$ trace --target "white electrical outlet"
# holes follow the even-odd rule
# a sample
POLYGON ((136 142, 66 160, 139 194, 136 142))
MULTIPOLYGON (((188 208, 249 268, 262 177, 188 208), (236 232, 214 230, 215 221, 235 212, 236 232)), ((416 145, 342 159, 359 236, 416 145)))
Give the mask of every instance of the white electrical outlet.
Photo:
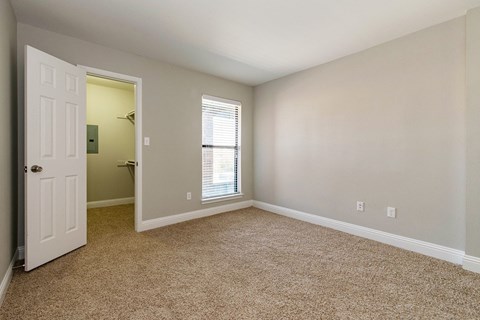
POLYGON ((148 137, 144 137, 144 144, 145 146, 149 146, 150 144, 150 138, 148 137))
POLYGON ((192 195, 191 192, 187 192, 186 196, 187 200, 191 200, 192 199, 192 195))
POLYGON ((365 210, 365 203, 361 201, 357 201, 356 208, 357 211, 364 212, 365 210))
POLYGON ((391 218, 396 218, 396 208, 392 207, 387 207, 387 216, 391 218))

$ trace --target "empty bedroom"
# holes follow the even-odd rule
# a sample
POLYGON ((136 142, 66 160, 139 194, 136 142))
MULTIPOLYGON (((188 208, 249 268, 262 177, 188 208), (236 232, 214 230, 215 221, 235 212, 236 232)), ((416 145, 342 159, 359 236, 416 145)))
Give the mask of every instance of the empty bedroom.
POLYGON ((321 0, 202 1, 0 0, 0 147, 1 188, 0 199, 0 319, 480 319, 480 0, 325 1, 321 0))

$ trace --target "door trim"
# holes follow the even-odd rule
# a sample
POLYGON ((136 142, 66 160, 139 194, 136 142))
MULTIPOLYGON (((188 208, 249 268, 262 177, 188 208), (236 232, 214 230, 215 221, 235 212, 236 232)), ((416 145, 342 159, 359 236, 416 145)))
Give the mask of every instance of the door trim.
POLYGON ((137 77, 113 72, 86 66, 80 65, 76 65, 80 68, 85 69, 88 75, 95 76, 131 83, 135 85, 135 159, 136 163, 135 174, 135 231, 139 232, 141 231, 142 215, 142 171, 143 166, 142 157, 143 135, 142 124, 142 79, 137 77))

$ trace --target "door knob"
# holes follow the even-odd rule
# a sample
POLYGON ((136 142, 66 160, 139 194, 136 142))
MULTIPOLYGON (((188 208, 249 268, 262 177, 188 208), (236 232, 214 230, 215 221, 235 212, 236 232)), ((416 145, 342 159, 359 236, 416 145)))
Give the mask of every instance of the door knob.
POLYGON ((31 171, 35 173, 38 173, 43 171, 43 168, 42 167, 37 165, 33 165, 31 168, 31 171))

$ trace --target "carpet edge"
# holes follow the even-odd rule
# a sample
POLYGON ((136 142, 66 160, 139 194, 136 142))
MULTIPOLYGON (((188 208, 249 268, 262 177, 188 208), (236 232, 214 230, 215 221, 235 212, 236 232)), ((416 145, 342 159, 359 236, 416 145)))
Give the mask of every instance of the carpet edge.
POLYGON ((135 203, 135 197, 129 197, 125 198, 110 199, 106 200, 94 201, 87 202, 87 209, 99 208, 113 206, 117 205, 130 204, 135 203))
POLYGON ((138 232, 145 231, 174 224, 187 221, 210 216, 230 211, 242 209, 247 208, 253 206, 253 199, 244 201, 213 207, 177 214, 159 218, 141 221, 138 232))
POLYGON ((254 207, 299 220, 310 223, 326 227, 386 244, 432 257, 459 265, 464 263, 465 252, 460 250, 432 243, 390 233, 345 222, 287 208, 255 200, 253 202, 254 207))

